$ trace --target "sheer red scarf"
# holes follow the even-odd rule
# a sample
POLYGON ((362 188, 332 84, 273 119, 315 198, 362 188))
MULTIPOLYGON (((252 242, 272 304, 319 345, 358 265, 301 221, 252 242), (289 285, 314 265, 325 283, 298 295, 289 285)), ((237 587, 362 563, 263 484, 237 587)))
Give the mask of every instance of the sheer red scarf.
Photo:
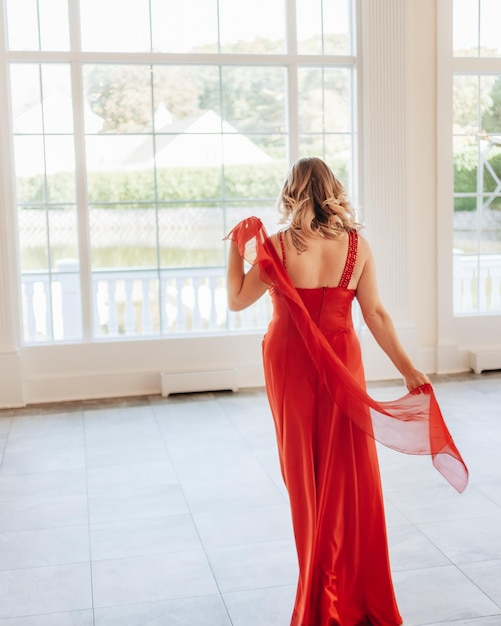
POLYGON ((340 360, 326 339, 313 322, 298 293, 292 284, 260 219, 251 216, 240 223, 225 237, 237 243, 240 254, 251 264, 259 266, 261 280, 279 291, 286 300, 291 316, 307 348, 320 377, 334 400, 342 410, 356 425, 385 446, 408 454, 431 455, 435 468, 460 492, 465 490, 468 480, 468 470, 447 428, 431 385, 425 384, 397 400, 380 402, 370 397, 340 360))

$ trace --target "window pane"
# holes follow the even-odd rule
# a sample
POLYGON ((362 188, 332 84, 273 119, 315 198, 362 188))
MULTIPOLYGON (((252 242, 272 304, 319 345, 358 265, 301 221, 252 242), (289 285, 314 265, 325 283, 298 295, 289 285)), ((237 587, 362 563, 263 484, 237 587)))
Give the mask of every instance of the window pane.
MULTIPOLYGON (((213 206, 222 201, 223 196, 222 187, 222 166, 213 166, 205 161, 198 162, 174 164, 173 166, 161 166, 157 171, 157 194, 162 202, 170 202, 175 205, 185 200, 193 200, 205 205, 213 206)), ((193 140, 198 141, 197 135, 193 140)))
POLYGON ((501 256, 501 76, 456 76, 455 80, 454 103, 454 125, 456 133, 454 139, 454 308, 455 314, 486 313, 498 311, 501 307, 498 296, 500 278, 501 256))
POLYGON ((14 153, 17 182, 17 196, 18 202, 44 201, 45 197, 44 175, 45 171, 44 141, 42 136, 18 136, 14 138, 14 153))
MULTIPOLYGON (((169 52, 286 54, 287 3, 282 0, 195 0, 81 0, 78 4, 82 49, 71 50, 66 63, 38 63, 40 50, 57 50, 62 58, 69 47, 68 0, 6 0, 11 48, 32 50, 32 63, 14 63, 10 65, 17 193, 19 205, 25 334, 27 342, 81 337, 80 290, 77 223, 86 229, 82 236, 90 240, 92 300, 95 336, 103 337, 264 327, 270 316, 263 299, 248 312, 228 315, 224 290, 226 246, 221 239, 238 219, 255 213, 274 231, 278 217, 275 204, 289 166, 289 108, 299 103, 300 153, 322 155, 348 185, 354 184, 352 71, 330 59, 324 67, 307 68, 292 57, 282 64, 248 65, 215 65, 212 57, 210 65, 175 64, 150 52, 169 52), (300 94, 288 102, 288 63, 299 68, 300 94), (78 178, 90 206, 76 206, 75 162, 87 165, 78 178), (81 78, 83 82, 83 102, 72 102, 73 89, 81 78), (74 133, 84 119, 84 138, 77 137, 80 154, 75 154, 74 133), (141 52, 136 64, 119 54, 141 52), (75 52, 84 63, 71 66, 75 52), (77 217, 80 210, 88 217, 88 223, 77 217)), ((299 53, 351 54, 351 0, 298 0, 299 53)))
POLYGON ((69 36, 68 13, 68 0, 38 0, 39 6, 41 50, 69 50, 69 36))
POLYGON ((347 135, 326 135, 325 142, 324 158, 348 191, 351 198, 355 197, 353 185, 354 181, 353 164, 354 163, 352 149, 353 151, 353 144, 352 137, 347 135))
POLYGON ((84 90, 86 98, 86 133, 127 133, 152 130, 152 121, 151 70, 149 66, 141 65, 115 65, 100 64, 84 66, 84 90))
POLYGON ((69 66, 65 65, 47 65, 41 67, 43 91, 43 98, 42 102, 44 133, 73 133, 73 110, 69 66))
POLYGON ((69 36, 67 0, 7 0, 8 33, 9 39, 9 48, 13 50, 69 50, 69 36))
POLYGON ((478 48, 479 42, 478 38, 479 16, 479 0, 453 0, 453 47, 455 56, 478 56, 478 48))
POLYGON ((40 50, 40 45, 38 19, 37 0, 6 0, 9 48, 13 50, 40 50))
POLYGON ((323 16, 323 43, 324 47, 323 52, 326 54, 332 54, 349 55, 353 53, 352 49, 351 34, 351 2, 348 0, 323 0, 322 4, 323 16))
POLYGON ((298 50, 300 54, 333 54, 352 55, 351 30, 351 2, 347 0, 332 0, 328 2, 324 0, 296 0, 297 27, 298 39, 298 50))
POLYGON ((41 99, 40 66, 36 64, 14 64, 10 66, 10 77, 12 104, 13 126, 15 134, 20 134, 41 133, 43 128, 41 99))
POLYGON ((224 132, 283 132, 286 127, 286 112, 284 95, 285 91, 285 72, 284 68, 242 67, 222 67, 222 85, 224 132))
POLYGON ((92 265, 94 269, 105 268, 109 269, 114 268, 154 267, 157 261, 156 252, 157 239, 156 224, 157 217, 154 205, 143 203, 141 207, 121 204, 91 205, 90 210, 90 227, 92 246, 92 265))
POLYGON ((48 236, 48 222, 45 210, 39 206, 28 206, 21 208, 18 212, 18 217, 19 231, 21 242, 20 255, 21 267, 22 271, 33 270, 46 270, 49 266, 47 242, 48 236), (29 245, 23 245, 26 241, 29 245))
POLYGON ((218 51, 218 31, 217 0, 182 0, 151 0, 152 22, 152 47, 153 51, 172 52, 202 52, 213 53, 218 51))
POLYGON ((480 5, 480 55, 486 57, 497 57, 501 56, 500 26, 501 22, 501 6, 499 0, 481 0, 480 5))
POLYGON ((260 208, 267 205, 274 205, 283 182, 284 173, 286 168, 285 149, 281 158, 273 159, 269 156, 265 162, 249 162, 239 164, 235 163, 226 165, 224 169, 224 181, 225 197, 229 199, 239 198, 248 200, 260 208))
POLYGON ((255 0, 251 3, 246 0, 219 0, 220 40, 221 52, 252 53, 285 53, 285 3, 281 0, 255 0))
POLYGON ((61 205, 63 206, 53 207, 48 211, 48 219, 49 235, 51 247, 51 258, 52 268, 65 269, 70 265, 65 261, 78 259, 77 217, 75 205, 61 205))
POLYGON ((36 65, 11 65, 11 84, 14 132, 19 134, 46 133, 71 133, 73 129, 73 111, 69 67, 66 65, 52 64, 36 65))
POLYGON ((321 132, 350 131, 352 126, 351 77, 350 70, 315 68, 303 68, 298 71, 299 90, 302 95, 298 106, 300 132, 321 132))
POLYGON ((26 341, 43 341, 77 339, 82 337, 77 214, 75 202, 75 151, 73 134, 73 108, 71 96, 69 65, 63 64, 19 65, 13 64, 10 70, 14 135, 14 146, 19 229, 19 246, 23 275, 24 337, 26 341))
POLYGON ((498 0, 454 0, 453 9, 454 13, 453 30, 453 47, 455 56, 501 57, 501 44, 499 34, 499 24, 501 20, 501 6, 498 0))
POLYGON ((135 204, 153 199, 155 194, 153 165, 154 159, 153 141, 151 135, 107 135, 105 136, 89 136, 86 141, 89 201, 98 203, 107 202, 113 203, 120 202, 135 204))
POLYGON ((80 5, 81 34, 83 50, 92 51, 142 52, 151 50, 150 33, 149 0, 84 0, 80 5))
POLYGON ((477 132, 478 125, 479 87, 479 80, 478 76, 455 76, 453 87, 453 122, 455 134, 469 134, 473 132, 477 132))
POLYGON ((219 202, 219 206, 190 205, 165 207, 159 210, 160 246, 160 263, 163 268, 184 267, 207 267, 224 265, 224 248, 221 244, 221 233, 224 229, 224 212, 219 202))
MULTIPOLYGON (((153 67, 153 96, 155 113, 154 124, 156 131, 169 134, 190 133, 202 133, 206 123, 203 118, 204 114, 210 111, 217 114, 219 119, 221 114, 220 93, 220 69, 216 66, 164 66, 158 65, 153 67)), ((221 132, 221 120, 210 132, 221 132)))
POLYGON ((74 202, 76 193, 75 188, 75 173, 74 150, 73 136, 46 136, 45 141, 45 152, 47 183, 47 196, 49 201, 54 204, 74 202))

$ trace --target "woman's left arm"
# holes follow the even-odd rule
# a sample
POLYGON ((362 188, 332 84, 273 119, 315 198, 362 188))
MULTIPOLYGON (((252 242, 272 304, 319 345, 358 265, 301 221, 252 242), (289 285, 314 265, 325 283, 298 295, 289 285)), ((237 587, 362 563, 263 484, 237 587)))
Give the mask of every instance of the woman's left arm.
POLYGON ((234 241, 231 241, 228 260, 227 279, 227 288, 228 306, 231 311, 239 311, 248 307, 260 298, 268 289, 268 285, 261 280, 259 274, 259 267, 255 264, 246 274, 244 270, 244 260, 239 253, 238 246, 234 241))

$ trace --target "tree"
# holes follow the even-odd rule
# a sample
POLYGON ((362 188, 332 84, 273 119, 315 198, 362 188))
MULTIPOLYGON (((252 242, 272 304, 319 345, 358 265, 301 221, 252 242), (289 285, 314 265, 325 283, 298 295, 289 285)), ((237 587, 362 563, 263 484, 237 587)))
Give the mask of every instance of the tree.
POLYGON ((174 118, 181 118, 195 113, 200 110, 197 90, 180 67, 164 66, 126 65, 96 65, 88 68, 85 77, 85 84, 88 101, 94 113, 104 119, 103 132, 138 132, 151 129, 153 113, 162 102, 174 118))
POLYGON ((501 77, 496 79, 493 85, 490 93, 491 103, 490 107, 482 114, 482 130, 488 133, 497 133, 501 135, 501 77))

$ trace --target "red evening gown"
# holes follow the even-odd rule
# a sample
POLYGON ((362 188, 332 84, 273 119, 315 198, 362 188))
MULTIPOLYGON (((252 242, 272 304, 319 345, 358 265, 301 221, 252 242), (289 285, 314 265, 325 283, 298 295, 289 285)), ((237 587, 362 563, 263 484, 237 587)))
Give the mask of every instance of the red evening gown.
POLYGON ((351 306, 356 292, 347 288, 356 258, 357 233, 350 233, 348 255, 340 286, 312 289, 296 289, 289 280, 285 268, 259 219, 248 218, 235 227, 227 237, 238 243, 241 252, 250 262, 259 264, 261 278, 270 285, 274 313, 263 342, 263 359, 267 394, 275 424, 281 469, 289 495, 299 567, 299 578, 291 626, 399 626, 402 622, 394 595, 389 562, 382 491, 375 440, 403 452, 432 455, 434 464, 459 492, 467 483, 467 470, 443 420, 431 386, 426 385, 394 402, 377 402, 367 395, 359 342, 352 323, 351 306))

